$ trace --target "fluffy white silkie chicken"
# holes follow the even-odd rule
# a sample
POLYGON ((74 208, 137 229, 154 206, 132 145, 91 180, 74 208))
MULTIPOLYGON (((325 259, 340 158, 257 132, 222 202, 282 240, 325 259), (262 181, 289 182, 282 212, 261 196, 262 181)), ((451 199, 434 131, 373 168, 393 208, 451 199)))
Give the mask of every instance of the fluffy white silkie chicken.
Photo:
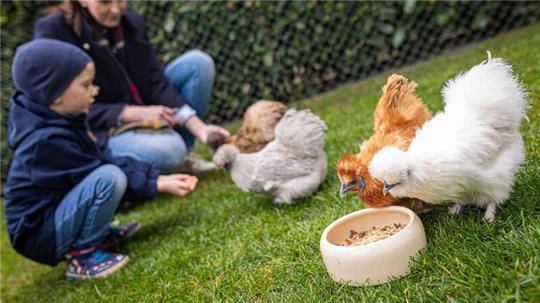
POLYGON ((229 170, 233 181, 242 190, 273 197, 275 203, 291 203, 297 199, 311 195, 325 179, 327 171, 327 159, 323 149, 324 143, 326 126, 322 120, 308 110, 301 110, 289 109, 275 127, 275 139, 269 143, 260 151, 253 153, 240 153, 237 147, 231 144, 226 144, 220 147, 213 156, 213 161, 217 166, 229 170))
POLYGON ((519 129, 527 109, 526 93, 508 64, 501 58, 492 58, 488 52, 488 60, 476 65, 467 72, 448 81, 442 91, 445 104, 444 110, 422 126, 406 152, 392 146, 385 147, 376 154, 369 165, 370 174, 384 182, 384 193, 390 192, 394 197, 408 197, 417 198, 431 204, 455 203, 449 210, 452 214, 462 213, 463 206, 469 204, 485 208, 484 218, 490 223, 494 220, 497 205, 506 201, 510 196, 514 179, 524 159, 524 145, 519 129))

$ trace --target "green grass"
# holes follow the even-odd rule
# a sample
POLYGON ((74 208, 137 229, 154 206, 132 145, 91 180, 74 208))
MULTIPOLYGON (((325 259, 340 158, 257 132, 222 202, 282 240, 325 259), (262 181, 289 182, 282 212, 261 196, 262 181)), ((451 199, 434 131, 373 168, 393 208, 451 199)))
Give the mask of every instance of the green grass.
POLYGON ((317 194, 292 206, 276 207, 268 199, 241 192, 224 173, 216 173, 202 177, 197 190, 187 198, 179 199, 164 195, 140 205, 120 216, 121 221, 140 220, 145 227, 121 249, 133 258, 127 267, 108 279, 70 284, 63 281, 64 265, 51 268, 36 264, 19 256, 10 248, 4 222, 2 226, 1 253, 2 302, 50 302, 127 301, 150 302, 188 301, 271 302, 342 302, 468 302, 521 301, 540 302, 540 79, 540 24, 440 56, 432 60, 399 70, 392 70, 364 81, 345 86, 296 105, 313 109, 328 125, 326 149, 329 160, 328 178, 317 194), (442 109, 440 89, 447 79, 485 59, 487 48, 495 55, 507 58, 530 92, 532 104, 529 114, 530 122, 523 125, 522 130, 526 140, 527 160, 518 177, 511 200, 500 209, 495 223, 490 225, 483 222, 481 212, 471 211, 460 217, 450 217, 443 206, 422 217, 429 244, 406 277, 380 286, 360 288, 338 285, 327 276, 319 251, 319 238, 324 228, 335 219, 365 206, 352 195, 342 200, 338 196, 338 183, 333 165, 343 152, 356 150, 359 142, 371 134, 372 112, 380 94, 380 88, 390 73, 398 72, 419 83, 418 93, 433 111, 442 109))

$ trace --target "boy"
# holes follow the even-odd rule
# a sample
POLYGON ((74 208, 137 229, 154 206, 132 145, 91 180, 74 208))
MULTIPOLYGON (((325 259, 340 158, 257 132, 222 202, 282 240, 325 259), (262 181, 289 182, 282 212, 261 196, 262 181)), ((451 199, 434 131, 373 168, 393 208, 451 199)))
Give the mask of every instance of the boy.
POLYGON ((96 145, 86 127, 86 114, 97 93, 97 88, 92 84, 95 68, 91 59, 84 51, 70 44, 50 39, 37 39, 20 46, 17 50, 12 67, 12 77, 17 90, 11 98, 8 137, 9 146, 15 151, 5 189, 7 225, 12 245, 16 251, 33 260, 53 266, 65 258, 68 262, 67 279, 86 279, 106 276, 116 271, 128 262, 128 255, 106 251, 102 247, 106 242, 117 239, 128 234, 138 227, 137 223, 126 226, 120 232, 109 227, 120 201, 124 198, 131 200, 152 199, 157 192, 168 192, 182 197, 195 189, 197 177, 182 175, 159 176, 159 172, 152 166, 128 157, 113 158, 107 150, 102 150, 96 145))

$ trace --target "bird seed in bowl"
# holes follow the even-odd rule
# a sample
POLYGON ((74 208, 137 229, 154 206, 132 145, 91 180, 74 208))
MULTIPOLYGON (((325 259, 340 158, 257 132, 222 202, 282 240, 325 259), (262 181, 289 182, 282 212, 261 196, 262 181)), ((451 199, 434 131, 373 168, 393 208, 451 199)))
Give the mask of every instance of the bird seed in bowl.
POLYGON ((394 224, 377 227, 374 226, 369 229, 360 231, 350 230, 350 234, 349 238, 345 239, 345 243, 340 246, 358 246, 363 245, 381 240, 389 237, 395 234, 404 229, 406 225, 401 223, 392 223, 394 224))

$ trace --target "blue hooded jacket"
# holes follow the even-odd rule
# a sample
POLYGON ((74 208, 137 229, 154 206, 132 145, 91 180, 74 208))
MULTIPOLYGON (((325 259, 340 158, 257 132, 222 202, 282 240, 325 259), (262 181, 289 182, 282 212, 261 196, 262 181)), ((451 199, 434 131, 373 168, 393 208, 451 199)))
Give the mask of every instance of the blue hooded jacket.
POLYGON ((10 100, 10 112, 8 126, 8 144, 15 151, 5 188, 5 207, 8 230, 12 245, 16 251, 33 260, 53 266, 59 262, 56 257, 56 242, 54 222, 54 214, 57 207, 67 193, 95 169, 104 164, 114 164, 121 168, 128 178, 128 185, 124 198, 130 200, 143 200, 153 198, 156 193, 157 186, 156 182, 159 171, 152 166, 129 157, 112 157, 108 150, 103 150, 88 136, 87 129, 86 114, 81 114, 71 117, 61 115, 53 111, 46 106, 30 99, 18 91, 10 100))

